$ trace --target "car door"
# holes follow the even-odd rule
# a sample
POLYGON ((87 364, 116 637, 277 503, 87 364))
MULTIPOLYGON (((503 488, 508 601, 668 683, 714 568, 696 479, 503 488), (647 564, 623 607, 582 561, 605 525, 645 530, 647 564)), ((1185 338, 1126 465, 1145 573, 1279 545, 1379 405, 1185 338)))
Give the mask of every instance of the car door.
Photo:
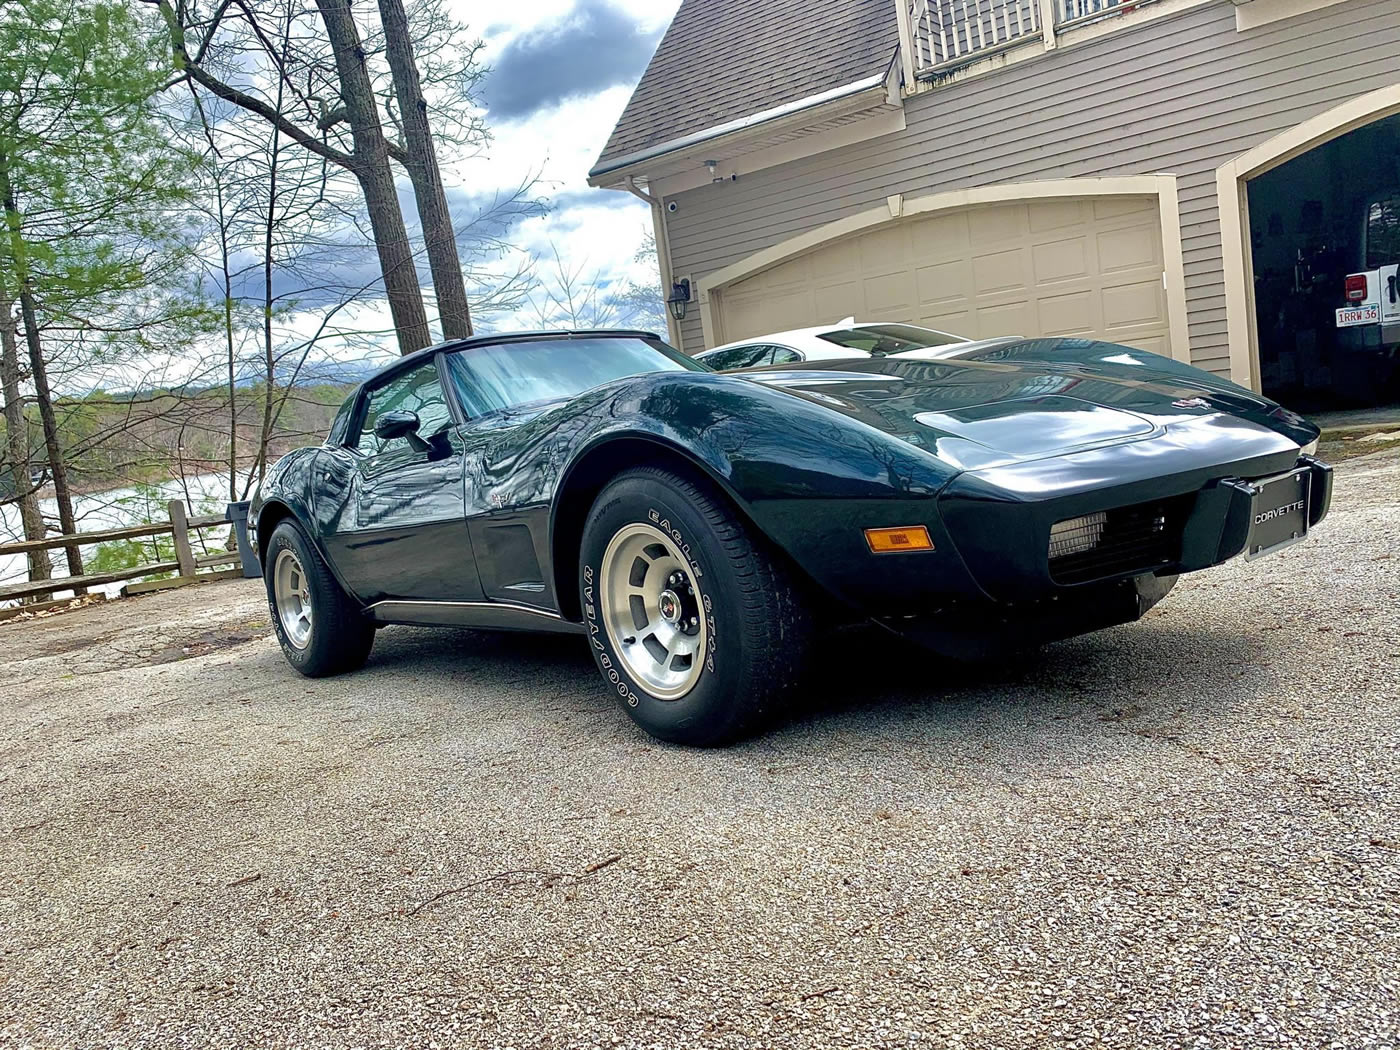
POLYGON ((482 593, 466 521, 464 486, 464 444, 445 396, 436 361, 430 360, 367 391, 342 453, 348 458, 347 496, 336 521, 328 524, 327 542, 343 578, 361 600, 368 603, 389 599, 452 601, 481 600, 482 593), (386 413, 415 413, 419 422, 415 433, 386 437, 375 430, 386 413))

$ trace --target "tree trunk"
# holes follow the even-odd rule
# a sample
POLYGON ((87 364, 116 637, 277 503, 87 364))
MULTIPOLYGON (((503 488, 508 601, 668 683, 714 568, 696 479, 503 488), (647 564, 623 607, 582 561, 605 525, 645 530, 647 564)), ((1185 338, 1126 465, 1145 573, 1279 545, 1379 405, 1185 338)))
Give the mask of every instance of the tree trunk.
MULTIPOLYGON (((28 426, 23 410, 16 340, 16 325, 12 302, 0 290, 0 381, 3 385, 4 406, 9 456, 25 540, 43 539, 46 532, 37 496, 30 478, 28 438, 28 426)), ((48 551, 34 551, 27 554, 30 581, 51 579, 52 572, 48 551)))
MULTIPOLYGON (((273 409, 276 386, 276 364, 273 326, 274 238, 276 227, 277 177, 280 154, 280 139, 278 131, 274 127, 269 162, 268 206, 264 234, 263 254, 264 288, 263 332, 265 379, 262 424, 260 434, 257 468, 260 483, 266 473, 269 447, 274 420, 273 409)), ((278 102, 280 107, 282 96, 279 83, 278 102)))
MULTIPOLYGON (((0 203, 3 207, 11 244, 11 260, 16 273, 21 311, 36 398, 39 410, 62 534, 71 535, 77 531, 65 465, 43 356, 36 310, 17 201, 9 177, 8 159, 0 152, 0 203)), ((65 548, 70 576, 83 575, 81 553, 77 546, 65 548)), ((75 587, 74 594, 85 593, 84 589, 75 587)))
MULTIPOLYGON (((232 294, 231 265, 228 238, 229 221, 227 215, 221 175, 218 175, 216 187, 219 229, 220 260, 223 288, 223 315, 227 372, 227 384, 229 404, 229 433, 228 464, 230 473, 229 484, 229 502, 237 500, 236 484, 237 458, 237 414, 236 359, 233 314, 234 301, 232 294)), ((181 465, 181 480, 185 474, 181 465)))
POLYGON ((444 338, 454 340, 472 335, 471 318, 451 215, 443 186, 413 50, 409 24, 402 0, 378 0, 386 43, 387 60, 391 68, 408 155, 404 163, 414 187, 417 208, 424 235, 444 338))
MULTIPOLYGON (((22 280, 20 286, 21 317, 24 325, 31 370, 44 435, 50 475, 54 487, 61 531, 65 535, 76 534, 77 528, 62 449, 40 341, 37 317, 32 292, 26 280, 22 280)), ((83 576, 83 563, 78 546, 69 546, 66 551, 69 574, 73 576, 83 576)), ((75 587, 75 594, 85 593, 84 589, 75 587)))
POLYGON ((342 100, 354 143, 353 171, 363 192, 379 256, 386 291, 402 355, 431 345, 432 341, 413 256, 394 184, 388 149, 361 43, 348 0, 315 0, 334 50, 342 100))

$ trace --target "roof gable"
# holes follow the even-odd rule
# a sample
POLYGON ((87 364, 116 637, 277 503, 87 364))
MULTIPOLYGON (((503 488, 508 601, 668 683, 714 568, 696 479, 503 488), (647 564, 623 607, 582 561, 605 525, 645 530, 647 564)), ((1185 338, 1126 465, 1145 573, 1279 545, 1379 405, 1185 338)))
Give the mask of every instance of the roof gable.
POLYGON ((898 28, 891 0, 806 0, 805 4, 772 0, 684 0, 600 156, 600 165, 679 137, 696 133, 884 72, 898 45, 898 28))

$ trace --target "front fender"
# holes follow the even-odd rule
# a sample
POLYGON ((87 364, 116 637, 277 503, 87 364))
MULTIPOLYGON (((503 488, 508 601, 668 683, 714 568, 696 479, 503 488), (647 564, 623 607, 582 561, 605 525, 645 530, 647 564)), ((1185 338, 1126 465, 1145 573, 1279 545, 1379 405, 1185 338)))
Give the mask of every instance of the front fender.
MULTIPOLYGON (((936 595, 980 593, 957 554, 938 514, 936 496, 959 471, 940 460, 869 425, 799 396, 732 376, 666 373, 633 380, 586 416, 591 421, 573 444, 575 453, 561 474, 559 492, 567 492, 573 472, 612 442, 644 440, 671 450, 705 472, 772 543, 784 550, 807 576, 850 606, 893 614, 926 606, 936 595), (934 542, 933 552, 872 556, 863 535, 866 528, 926 525, 934 542)), ((558 521, 550 523, 552 535, 558 536, 558 521)))

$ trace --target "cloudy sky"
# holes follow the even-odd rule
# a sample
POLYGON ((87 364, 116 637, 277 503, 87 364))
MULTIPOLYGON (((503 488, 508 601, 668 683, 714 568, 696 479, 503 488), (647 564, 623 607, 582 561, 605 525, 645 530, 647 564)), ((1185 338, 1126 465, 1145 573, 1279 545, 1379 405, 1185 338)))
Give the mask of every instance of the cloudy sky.
POLYGON ((554 245, 570 266, 602 274, 605 280, 655 276, 640 272, 632 258, 651 222, 646 204, 624 193, 588 188, 586 178, 680 0, 528 0, 510 5, 497 0, 449 0, 455 15, 486 43, 481 58, 493 71, 481 89, 494 139, 487 158, 459 160, 443 156, 445 177, 474 199, 491 190, 509 191, 536 172, 541 177, 540 195, 550 199, 550 214, 521 223, 513 239, 545 256, 554 245))
MULTIPOLYGON (((492 71, 479 90, 493 138, 485 155, 455 156, 446 148, 438 155, 459 235, 484 207, 534 178, 533 196, 546 202, 548 213, 517 219, 508 231, 490 230, 512 250, 489 257, 486 266, 509 274, 530 255, 538 259, 534 275, 544 285, 555 285, 554 252, 575 276, 604 287, 656 282, 655 265, 634 259, 651 223, 648 206, 626 193, 589 188, 585 178, 611 132, 680 0, 446 0, 470 38, 484 41, 479 57, 492 71)), ((343 290, 374 284, 379 278, 378 260, 357 243, 348 256, 330 246, 325 259, 306 262, 312 276, 290 271, 279 276, 278 294, 303 305, 281 323, 287 347, 318 337, 313 360, 322 359, 325 376, 360 378, 364 366, 382 363, 397 352, 386 300, 370 296, 329 316, 323 307, 338 300, 343 290), (337 277, 329 293, 314 268, 332 266, 337 277)), ((208 355, 175 355, 161 364, 148 361, 95 374, 85 368, 65 380, 74 390, 97 386, 118 389, 210 378, 200 370, 221 359, 221 351, 211 346, 208 355)), ((541 327, 540 315, 528 306, 513 314, 478 312, 475 319, 481 332, 541 327)), ((253 301, 262 294, 257 258, 236 259, 253 301)), ((416 227, 416 208, 408 179, 398 179, 406 221, 416 227)), ((248 357, 247 375, 261 374, 260 351, 248 357)), ((425 258, 419 261, 425 292, 432 293, 425 258)), ((212 273, 207 287, 211 297, 222 294, 212 273)), ((474 309, 482 304, 469 286, 474 309)))

